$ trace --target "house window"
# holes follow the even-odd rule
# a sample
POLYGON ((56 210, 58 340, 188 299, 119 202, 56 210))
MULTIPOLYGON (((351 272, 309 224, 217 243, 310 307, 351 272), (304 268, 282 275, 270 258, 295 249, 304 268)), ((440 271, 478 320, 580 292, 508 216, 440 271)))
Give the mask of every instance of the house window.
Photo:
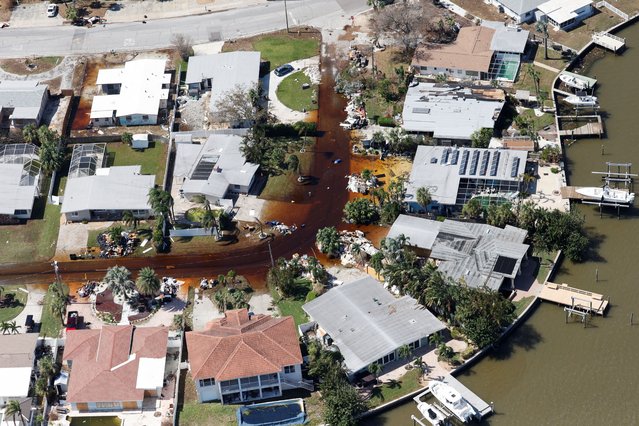
POLYGON ((132 119, 132 117, 131 116, 127 116, 124 118, 128 121, 131 121, 132 119))
POLYGON ((259 386, 258 377, 256 376, 251 376, 253 377, 242 378, 241 377, 240 382, 242 386, 243 387, 259 386))
POLYGON ((290 374, 295 373, 295 365, 290 365, 292 366, 285 366, 284 369, 284 373, 286 374, 290 374))
POLYGON ((200 387, 206 387, 215 385, 215 379, 213 378, 209 378, 205 379, 202 379, 199 381, 200 387))
POLYGON ((395 360, 395 353, 393 352, 381 358, 376 361, 377 363, 382 365, 386 364, 395 360))
POLYGON ((143 115, 142 118, 144 120, 148 120, 149 118, 149 116, 147 115, 143 115))
POLYGON ((101 409, 107 409, 120 408, 120 403, 118 402, 96 402, 96 408, 101 409))
POLYGON ((415 341, 408 344, 408 345, 411 350, 413 350, 420 347, 420 341, 418 340, 415 341))
POLYGON ((23 215, 27 214, 27 210, 19 209, 18 209, 14 211, 14 214, 17 215, 23 215))
POLYGON ((79 215, 79 213, 77 212, 72 212, 71 215, 73 217, 78 217, 79 215))

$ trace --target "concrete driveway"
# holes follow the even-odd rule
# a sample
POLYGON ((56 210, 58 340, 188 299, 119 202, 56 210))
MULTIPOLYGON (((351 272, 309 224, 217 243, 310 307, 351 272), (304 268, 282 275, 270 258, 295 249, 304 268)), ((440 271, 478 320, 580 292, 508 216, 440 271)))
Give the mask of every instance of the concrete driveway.
POLYGON ((48 26, 63 25, 63 18, 59 13, 54 17, 47 17, 47 8, 49 3, 37 3, 18 6, 13 9, 10 21, 9 20, 10 27, 43 27, 48 26))
POLYGON ((20 330, 21 334, 26 332, 25 323, 27 315, 33 315, 33 319, 35 323, 39 323, 41 321, 43 306, 42 304, 46 291, 40 287, 29 286, 27 290, 28 294, 26 305, 22 312, 14 319, 17 325, 22 327, 20 330))

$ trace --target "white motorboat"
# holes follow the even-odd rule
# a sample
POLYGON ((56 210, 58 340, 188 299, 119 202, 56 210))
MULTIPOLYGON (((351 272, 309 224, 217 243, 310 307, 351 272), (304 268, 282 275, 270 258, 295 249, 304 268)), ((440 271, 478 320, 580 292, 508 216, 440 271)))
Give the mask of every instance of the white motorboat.
POLYGON ((571 104, 576 106, 589 107, 593 107, 598 105, 598 101, 597 97, 588 95, 578 96, 580 95, 572 95, 565 98, 565 101, 571 104))
POLYGON ((459 392, 449 385, 440 381, 434 380, 430 382, 429 387, 432 394, 462 422, 467 422, 475 418, 479 418, 479 415, 473 406, 461 396, 459 392))
POLYGON ((635 194, 623 189, 612 189, 607 184, 602 187, 585 187, 577 189, 576 192, 590 199, 603 202, 618 204, 631 204, 634 202, 635 194))
POLYGON ((446 416, 438 409, 433 405, 429 404, 425 402, 420 402, 417 404, 417 408, 427 421, 429 421, 433 426, 437 426, 444 425, 446 420, 446 416))
POLYGON ((567 86, 580 90, 584 90, 588 88, 588 83, 584 80, 578 78, 571 75, 565 74, 561 74, 559 77, 561 81, 567 85, 567 86))

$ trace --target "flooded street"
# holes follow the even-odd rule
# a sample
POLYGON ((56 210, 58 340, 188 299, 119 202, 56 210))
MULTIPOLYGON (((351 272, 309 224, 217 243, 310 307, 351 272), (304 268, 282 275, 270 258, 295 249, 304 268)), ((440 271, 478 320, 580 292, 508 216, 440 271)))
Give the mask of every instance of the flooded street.
MULTIPOLYGON (((638 271, 635 267, 639 229, 637 206, 623 213, 619 221, 614 210, 605 211, 602 219, 596 206, 579 205, 576 209, 586 216, 586 223, 590 233, 595 237, 595 254, 590 261, 580 264, 564 261, 555 280, 610 296, 611 306, 606 317, 594 317, 590 327, 584 329, 580 322, 565 323, 563 308, 547 303, 541 304, 529 319, 493 353, 457 378, 485 400, 494 402, 496 413, 487 419, 486 425, 626 425, 639 424, 637 384, 639 380, 639 370, 634 365, 639 353, 639 292, 637 288, 638 271), (630 326, 630 317, 634 313, 635 325, 630 326), (594 281, 597 268, 599 272, 599 282, 594 281)), ((636 24, 618 34, 626 39, 630 48, 618 57, 610 53, 583 72, 599 80, 597 92, 607 131, 607 139, 581 139, 567 149, 569 185, 600 186, 600 178, 590 172, 605 170, 605 162, 631 162, 639 165, 639 145, 635 139, 639 127, 636 108, 639 91, 635 73, 639 66, 639 28, 636 24), (603 143, 605 155, 601 155, 603 143)), ((412 425, 410 414, 419 414, 411 402, 363 423, 367 425, 412 425)))

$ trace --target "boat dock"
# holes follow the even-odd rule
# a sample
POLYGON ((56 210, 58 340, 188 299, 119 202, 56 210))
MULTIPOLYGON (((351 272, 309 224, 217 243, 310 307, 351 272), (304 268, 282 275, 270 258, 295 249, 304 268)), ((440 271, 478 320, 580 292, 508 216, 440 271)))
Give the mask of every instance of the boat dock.
MULTIPOLYGON (((567 71, 563 71, 561 74, 567 75, 583 82, 586 84, 587 88, 592 88, 596 85, 597 81, 596 79, 586 76, 579 74, 574 73, 567 71)), ((562 93, 566 93, 568 92, 564 92, 562 93)))
POLYGON ((593 120, 573 129, 562 129, 558 131, 559 136, 582 137, 597 136, 601 138, 604 133, 604 127, 602 119, 600 115, 585 115, 576 117, 570 116, 558 116, 557 119, 560 123, 568 121, 585 120, 593 120))
POLYGON ((616 53, 621 50, 625 47, 625 39, 605 32, 597 32, 592 35, 592 41, 596 44, 604 48, 612 51, 616 53))
MULTIPOLYGON (((445 374, 440 381, 454 388, 469 404, 473 406, 480 415, 483 418, 493 412, 492 402, 491 404, 484 401, 477 395, 452 376, 448 374, 445 374)), ((421 398, 431 394, 430 387, 413 398, 416 403, 421 402, 421 398)), ((454 416, 448 409, 438 402, 434 405, 448 416, 454 416)))
POLYGON ((601 315, 604 315, 605 311, 608 306, 609 302, 600 294, 568 286, 567 284, 558 284, 547 282, 542 288, 538 296, 540 299, 566 306, 573 310, 601 315))

